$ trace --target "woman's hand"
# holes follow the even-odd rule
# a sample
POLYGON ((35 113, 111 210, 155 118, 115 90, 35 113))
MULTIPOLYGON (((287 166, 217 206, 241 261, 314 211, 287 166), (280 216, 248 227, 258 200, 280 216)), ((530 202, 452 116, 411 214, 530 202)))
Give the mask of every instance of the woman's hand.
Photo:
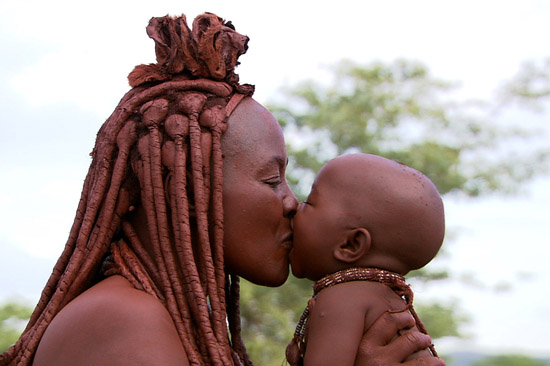
POLYGON ((420 366, 445 366, 444 360, 433 356, 416 358, 405 361, 409 356, 418 351, 427 348, 432 342, 429 336, 418 331, 411 330, 399 335, 400 331, 415 327, 415 322, 412 316, 408 311, 397 313, 385 313, 375 322, 363 336, 354 366, 390 366, 397 365, 420 366))

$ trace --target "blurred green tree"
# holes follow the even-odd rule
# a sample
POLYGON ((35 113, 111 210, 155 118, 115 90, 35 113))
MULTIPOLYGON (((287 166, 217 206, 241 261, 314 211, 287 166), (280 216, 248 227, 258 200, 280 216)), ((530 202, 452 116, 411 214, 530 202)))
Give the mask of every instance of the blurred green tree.
POLYGON ((448 303, 431 303, 419 302, 415 305, 415 309, 425 326, 429 330, 430 336, 434 339, 448 336, 463 337, 459 329, 461 324, 465 323, 470 320, 468 316, 460 312, 455 300, 448 303))
MULTIPOLYGON (((532 177, 548 159, 548 154, 537 150, 523 155, 505 150, 515 139, 527 137, 527 131, 511 126, 505 128, 496 124, 490 113, 495 108, 484 101, 458 101, 451 99, 455 84, 433 78, 424 64, 405 60, 397 60, 391 63, 374 62, 364 67, 345 60, 335 67, 332 81, 322 85, 307 81, 285 90, 282 102, 268 106, 283 126, 289 155, 288 180, 301 201, 305 198, 316 173, 325 162, 338 155, 358 151, 380 155, 400 161, 421 171, 434 181, 441 193, 460 192, 469 196, 477 196, 496 191, 513 191, 517 183, 532 177)), ((312 292, 310 281, 298 280, 291 276, 285 285, 276 289, 266 289, 243 281, 243 298, 241 304, 245 342, 254 362, 263 365, 280 365, 284 357, 284 348, 292 336, 296 322, 312 292)), ((460 336, 459 326, 467 320, 454 303, 415 304, 433 337, 460 336)), ((421 281, 447 278, 447 272, 422 269, 409 275, 421 281)))
POLYGON ((17 341, 22 331, 21 324, 26 322, 29 319, 33 309, 25 304, 14 300, 10 300, 0 305, 0 353, 7 351, 9 347, 17 341))
POLYGON ((508 103, 512 101, 529 106, 536 110, 541 110, 543 101, 550 99, 550 57, 543 60, 533 61, 534 60, 524 62, 519 70, 500 90, 500 97, 504 103, 508 103))
POLYGON ((513 184, 530 178, 546 157, 537 152, 522 156, 506 151, 511 142, 524 137, 529 132, 518 127, 498 125, 489 115, 491 108, 488 102, 474 101, 457 102, 451 98, 456 85, 432 77, 425 66, 417 62, 398 60, 388 64, 377 62, 363 67, 344 61, 335 68, 333 84, 323 86, 307 80, 286 92, 287 98, 284 103, 269 106, 284 127, 288 139, 289 157, 289 179, 301 199, 306 195, 314 175, 327 160, 341 154, 358 151, 380 155, 403 162, 423 172, 433 180, 442 194, 459 190, 473 197, 498 190, 505 191, 513 188, 513 184), (530 162, 529 169, 523 168, 525 162, 530 162))

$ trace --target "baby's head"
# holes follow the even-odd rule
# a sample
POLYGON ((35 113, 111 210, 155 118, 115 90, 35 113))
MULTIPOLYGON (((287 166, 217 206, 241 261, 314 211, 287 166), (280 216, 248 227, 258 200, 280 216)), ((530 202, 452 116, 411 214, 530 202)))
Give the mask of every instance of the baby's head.
POLYGON ((314 182, 307 202, 301 203, 293 221, 294 235, 294 246, 290 254, 292 270, 296 277, 317 280, 328 274, 354 266, 375 267, 403 274, 424 266, 435 257, 443 241, 445 229, 443 204, 437 188, 425 175, 410 167, 382 157, 368 154, 353 154, 338 157, 330 161, 321 169, 314 182))

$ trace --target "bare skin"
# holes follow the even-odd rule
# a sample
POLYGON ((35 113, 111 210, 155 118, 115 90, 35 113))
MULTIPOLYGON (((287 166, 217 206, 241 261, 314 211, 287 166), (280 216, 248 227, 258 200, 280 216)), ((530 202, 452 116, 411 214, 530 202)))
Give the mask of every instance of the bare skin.
MULTIPOLYGON (((33 364, 38 366, 55 365, 61 366, 88 365, 151 365, 155 366, 188 365, 189 361, 177 334, 176 328, 162 303, 152 296, 134 288, 127 280, 119 276, 113 276, 104 280, 80 295, 57 314, 43 336, 37 351, 33 364)), ((288 240, 291 233, 290 220, 295 211, 297 203, 284 178, 286 163, 286 151, 282 134, 274 118, 256 102, 251 99, 241 102, 229 120, 227 135, 230 139, 233 123, 249 123, 256 136, 249 136, 241 145, 253 141, 270 152, 260 157, 255 149, 227 152, 224 164, 227 168, 237 166, 241 167, 234 177, 229 176, 224 181, 224 209, 228 215, 233 207, 225 206, 226 202, 231 202, 231 194, 239 194, 239 189, 232 191, 231 184, 248 184, 258 197, 250 200, 248 209, 245 202, 239 202, 238 210, 254 209, 260 199, 269 203, 269 224, 256 223, 255 219, 266 220, 256 215, 249 218, 251 232, 246 234, 250 239, 266 230, 264 239, 260 242, 253 240, 246 242, 241 235, 232 235, 232 229, 243 234, 243 227, 226 220, 225 231, 228 242, 223 243, 226 247, 226 264, 230 271, 259 284, 274 286, 282 284, 288 276, 288 240), (259 162, 260 158, 275 162, 266 177, 264 168, 270 164, 259 162), (248 155, 249 165, 243 165, 243 157, 248 155), (248 255, 247 261, 236 260, 248 255), (256 271, 251 271, 251 264, 255 265, 256 271), (248 171, 249 177, 243 176, 248 171)), ((418 332, 392 340, 398 334, 398 330, 410 327, 410 319, 389 314, 373 324, 374 331, 366 333, 355 365, 361 366, 398 365, 409 355, 426 346, 427 339, 418 332)), ((434 366, 443 364, 427 358, 422 366, 434 366)), ((140 239, 145 242, 148 236, 141 232, 140 239)), ((422 363, 405 363, 414 366, 422 363)), ((247 196, 239 196, 242 201, 247 196)))
MULTIPOLYGON (((33 364, 39 366, 62 365, 152 365, 165 366, 189 364, 171 319, 162 304, 148 294, 135 289, 121 276, 113 276, 85 292, 63 310, 51 323, 41 342, 33 364)), ((428 346, 431 342, 430 337, 416 331, 394 338, 398 331, 407 329, 414 326, 414 319, 406 312, 403 313, 386 313, 373 324, 369 331, 364 334, 354 364, 360 366, 394 366, 398 365, 421 366, 444 366, 443 360, 432 357, 402 361, 415 352, 428 346)))
MULTIPOLYGON (((356 357, 363 335, 381 315, 389 310, 394 311, 406 311, 406 303, 387 286, 380 283, 365 281, 354 281, 330 287, 320 292, 316 298, 308 322, 308 330, 307 349, 304 360, 304 365, 354 365, 356 357), (332 349, 330 353, 320 352, 320 350, 332 349)), ((413 357, 431 357, 431 353, 425 349, 415 353, 413 357)), ((414 325, 413 330, 419 330, 414 325)))
POLYGON ((188 365, 186 354, 177 334, 176 329, 166 309, 158 300, 142 291, 136 289, 122 276, 114 276, 108 278, 79 296, 65 307, 52 321, 42 339, 33 364, 37 366, 61 365, 175 365, 188 365))
POLYGON ((315 281, 331 273, 354 266, 381 268, 404 275, 414 269, 420 268, 432 260, 440 248, 443 240, 445 228, 443 206, 439 193, 431 181, 418 171, 383 157, 365 154, 343 155, 330 161, 321 169, 313 184, 311 191, 306 201, 301 203, 293 220, 294 232, 294 247, 290 254, 292 269, 295 276, 315 281))
MULTIPOLYGON (((403 274, 425 265, 435 256, 443 241, 444 225, 443 206, 437 189, 428 178, 411 168, 378 156, 363 154, 341 156, 332 160, 323 167, 316 178, 307 201, 301 204, 293 221, 294 235, 294 246, 290 254, 293 275, 316 281, 329 274, 352 267, 373 267, 403 274)), ((386 312, 407 311, 406 302, 389 287, 379 282, 353 281, 325 288, 310 302, 310 313, 307 325, 307 344, 304 359, 304 366, 354 365, 357 352, 374 322, 386 312)), ((434 358, 429 350, 425 349, 403 358, 410 362, 415 358, 434 358)), ((418 329, 413 324, 404 334, 418 329)))
POLYGON ((409 359, 409 356, 428 347, 432 342, 429 336, 418 331, 402 331, 412 329, 415 325, 415 321, 409 312, 391 313, 386 312, 379 318, 363 336, 359 348, 355 361, 355 365, 383 366, 407 365, 408 366, 444 366, 445 362, 441 358, 431 357, 422 357, 409 359), (402 335, 395 337, 397 333, 402 333, 402 335))

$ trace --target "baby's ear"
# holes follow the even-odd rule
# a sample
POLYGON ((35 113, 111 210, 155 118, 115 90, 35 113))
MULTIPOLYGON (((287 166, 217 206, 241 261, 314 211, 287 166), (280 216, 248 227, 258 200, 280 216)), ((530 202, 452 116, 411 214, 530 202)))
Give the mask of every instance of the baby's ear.
POLYGON ((336 247, 333 252, 334 259, 346 263, 354 263, 364 256, 370 250, 371 244, 371 236, 368 230, 364 228, 357 228, 348 231, 346 241, 336 247))

